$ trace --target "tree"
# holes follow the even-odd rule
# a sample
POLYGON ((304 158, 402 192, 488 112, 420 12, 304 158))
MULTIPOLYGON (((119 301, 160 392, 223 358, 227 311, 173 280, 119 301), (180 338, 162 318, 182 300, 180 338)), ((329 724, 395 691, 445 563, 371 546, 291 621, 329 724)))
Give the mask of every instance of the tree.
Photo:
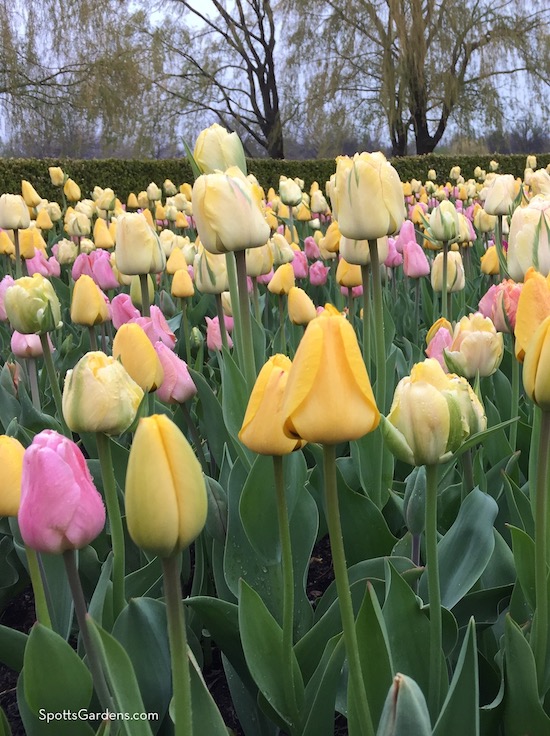
MULTIPOLYGON (((325 0, 314 12, 308 3, 308 16, 297 30, 297 35, 303 35, 309 26, 314 28, 314 37, 310 39, 309 51, 315 48, 320 32, 324 41, 324 52, 319 61, 335 80, 334 87, 356 106, 370 108, 371 120, 384 119, 391 141, 393 155, 405 155, 412 135, 418 154, 430 153, 435 149, 453 119, 484 124, 502 114, 501 79, 512 80, 522 73, 533 83, 548 86, 548 15, 545 1, 526 4, 519 0, 501 0, 496 3, 485 0, 325 0)), ((281 0, 287 12, 303 13, 305 6, 302 0, 281 0)))
MULTIPOLYGON (((179 7, 180 13, 175 19, 171 12, 154 33, 155 40, 162 46, 169 61, 161 77, 157 77, 156 82, 168 97, 176 98, 183 105, 182 114, 189 116, 201 115, 239 133, 249 154, 265 153, 273 158, 284 158, 283 122, 279 96, 279 88, 275 57, 276 41, 275 19, 270 0, 209 0, 210 15, 204 9, 205 3, 194 4, 191 0, 171 0, 172 7, 179 7)), ((162 2, 162 7, 165 12, 168 3, 162 2)))

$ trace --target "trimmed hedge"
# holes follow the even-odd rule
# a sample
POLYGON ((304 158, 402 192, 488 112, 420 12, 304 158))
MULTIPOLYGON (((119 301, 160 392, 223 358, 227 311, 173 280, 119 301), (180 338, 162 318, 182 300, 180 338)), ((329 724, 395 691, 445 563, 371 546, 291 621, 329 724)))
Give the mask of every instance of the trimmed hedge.
MULTIPOLYGON (((112 188, 124 202, 129 193, 143 191, 152 180, 161 186, 165 179, 171 179, 176 186, 193 180, 191 168, 185 158, 153 160, 98 159, 83 160, 71 159, 0 159, 0 194, 4 192, 17 193, 21 192, 21 180, 28 179, 41 195, 53 201, 60 200, 59 190, 51 185, 48 170, 49 166, 59 166, 80 185, 83 198, 89 197, 95 185, 112 188)), ((392 162, 403 182, 415 178, 425 182, 429 169, 435 169, 438 183, 446 183, 451 167, 459 165, 465 179, 471 178, 477 165, 489 172, 489 163, 493 159, 499 162, 498 173, 508 173, 523 177, 526 155, 506 155, 452 156, 431 154, 423 156, 393 158, 392 162)), ((304 179, 306 189, 316 180, 323 188, 325 183, 335 171, 335 159, 299 160, 248 159, 248 167, 265 189, 272 187, 277 191, 280 175, 304 179)), ((538 154, 537 159, 537 168, 543 168, 550 164, 550 154, 538 154)))

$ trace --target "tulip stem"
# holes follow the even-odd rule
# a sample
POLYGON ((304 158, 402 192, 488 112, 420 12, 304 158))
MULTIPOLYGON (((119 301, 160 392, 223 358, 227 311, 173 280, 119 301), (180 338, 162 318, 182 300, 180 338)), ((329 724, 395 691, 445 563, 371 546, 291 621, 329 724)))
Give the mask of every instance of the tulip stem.
POLYGON ((22 263, 20 250, 19 235, 19 231, 17 228, 13 230, 14 237, 15 259, 15 275, 16 279, 21 278, 22 276, 22 263))
POLYGON ((323 462, 326 512, 333 566, 349 671, 349 686, 361 731, 362 736, 374 736, 374 730, 365 688, 359 655, 356 628, 344 547, 339 508, 336 469, 335 445, 323 445, 323 462))
POLYGON ((282 558, 283 590, 283 654, 285 665, 284 681, 288 691, 288 702, 297 707, 295 696, 292 661, 293 643, 294 608, 294 582, 292 550, 288 509, 286 500, 284 480, 283 457, 279 455, 274 455, 273 460, 277 505, 277 509, 282 558))
POLYGON ((499 265, 499 274, 501 279, 507 278, 508 276, 506 261, 506 255, 504 254, 503 243, 503 227, 504 215, 496 215, 495 232, 495 244, 499 265))
POLYGON ((41 412, 41 401, 38 380, 37 367, 35 358, 28 358, 27 361, 28 374, 32 403, 35 409, 41 412))
MULTIPOLYGON (((514 340, 513 335, 510 335, 512 362, 511 389, 512 393, 511 398, 511 419, 518 417, 519 405, 520 375, 520 363, 515 357, 514 340)), ((510 446, 513 454, 516 451, 518 424, 517 420, 510 425, 509 440, 510 446)))
POLYGON ((258 323, 261 324, 262 320, 260 304, 259 295, 259 289, 258 284, 257 277, 252 277, 253 291, 253 301, 255 318, 258 323))
POLYGON ((72 439, 72 435, 65 421, 62 406, 62 396, 51 352, 47 333, 40 335, 40 338, 43 354, 44 363, 46 368, 59 421, 61 425, 63 434, 70 439, 72 439))
POLYGON ((86 603, 81 585, 76 559, 76 551, 71 549, 63 552, 63 557, 80 632, 86 653, 96 693, 103 709, 115 713, 116 709, 102 668, 100 656, 90 634, 88 627, 88 617, 86 603))
POLYGON ((368 240, 371 259, 371 266, 373 281, 373 297, 376 355, 376 399, 379 411, 385 414, 386 374, 385 335, 382 289, 377 239, 368 240))
POLYGON ((94 326, 89 325, 88 328, 90 343, 90 348, 93 352, 98 350, 98 346, 97 339, 94 326))
POLYGON ((189 410, 185 403, 181 401, 180 407, 195 446, 195 450, 201 465, 202 469, 205 474, 209 474, 209 468, 203 451, 201 438, 196 426, 192 418, 189 410))
POLYGON ((548 480, 550 441, 550 412, 542 411, 540 430, 535 492, 535 528, 534 532, 535 548, 535 589, 536 609, 532 637, 532 647, 535 659, 538 683, 540 694, 544 693, 547 648, 548 640, 548 594, 547 585, 548 497, 548 480))
POLYGON ((429 683, 428 704, 432 722, 436 720, 439 713, 440 703, 442 638, 441 601, 437 549, 437 465, 426 465, 426 472, 425 539, 430 620, 430 660, 429 683))
POLYGON ((143 317, 150 317, 149 285, 148 280, 148 274, 139 274, 140 287, 141 293, 141 313, 143 317))
POLYGON ((449 315, 447 295, 448 287, 447 281, 448 265, 448 250, 449 246, 447 241, 443 241, 443 252, 442 275, 441 307, 442 318, 449 319, 449 315))
POLYGON ((362 345, 363 349, 363 357, 367 371, 370 371, 370 318, 371 314, 370 301, 370 264, 365 265, 361 265, 361 270, 363 293, 363 316, 362 320, 363 324, 363 341, 362 345))
POLYGON ((33 591, 36 615, 39 623, 51 629, 52 627, 44 585, 37 552, 26 545, 25 550, 29 575, 33 591))
POLYGON ((221 298, 221 294, 215 294, 216 307, 222 345, 227 351, 229 349, 228 344, 227 332, 226 328, 224 315, 222 303, 221 298))
POLYGON ((113 464, 109 437, 101 432, 96 432, 96 439, 101 471, 112 542, 113 556, 113 571, 112 575, 113 589, 113 611, 115 621, 125 605, 125 556, 124 533, 121 514, 113 468, 113 464))
POLYGON ((191 357, 190 330, 188 314, 188 303, 186 298, 182 298, 182 320, 184 336, 186 357, 186 361, 188 366, 190 365, 191 357))
POLYGON ((285 319, 284 298, 282 294, 278 294, 278 299, 279 325, 279 337, 280 353, 286 354, 286 340, 285 319))
POLYGON ((243 365, 244 374, 249 390, 252 390, 256 377, 256 373, 251 324, 250 306, 249 302, 247 284, 246 261, 246 254, 245 250, 235 251, 237 275, 239 304, 240 308, 241 328, 242 346, 244 366, 243 365))
POLYGON ((234 337, 234 342, 237 354, 238 365, 244 373, 243 359, 242 334, 241 306, 240 308, 239 290, 237 274, 235 262, 235 256, 233 252, 229 252, 225 254, 227 274, 231 299, 232 310, 235 324, 234 337))
POLYGON ((173 697, 175 717, 174 722, 174 730, 175 736, 192 736, 192 710, 190 677, 188 660, 185 621, 179 570, 180 552, 162 560, 165 597, 171 658, 173 690, 173 697))

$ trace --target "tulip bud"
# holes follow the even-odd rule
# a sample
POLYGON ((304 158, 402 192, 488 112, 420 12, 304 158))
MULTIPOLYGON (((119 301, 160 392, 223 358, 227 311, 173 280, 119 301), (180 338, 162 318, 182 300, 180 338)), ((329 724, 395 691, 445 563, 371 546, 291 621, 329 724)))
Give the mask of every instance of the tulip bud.
POLYGON ((356 264, 351 264, 346 261, 345 258, 341 258, 338 263, 336 274, 336 280, 339 285, 348 288, 353 288, 362 285, 362 275, 360 266, 356 264))
POLYGON ((288 206, 298 206, 302 201, 302 191, 298 184, 285 176, 281 176, 279 182, 279 195, 282 202, 288 206))
POLYGON ((161 385, 164 375, 161 363, 150 340, 142 327, 138 323, 131 322, 121 325, 114 338, 112 349, 114 358, 119 359, 130 376, 145 392, 154 391, 161 385))
POLYGON ((105 524, 105 510, 101 496, 95 487, 83 454, 75 443, 54 431, 44 430, 35 436, 32 443, 24 453, 21 486, 21 501, 18 516, 18 520, 22 538, 29 547, 38 551, 56 554, 60 554, 67 550, 84 548, 99 535, 105 524))
POLYGON ((31 277, 23 277, 17 280, 7 289, 4 300, 4 306, 12 328, 24 334, 44 334, 59 328, 62 324, 61 319, 61 308, 60 303, 51 283, 40 274, 36 273, 31 277))
POLYGON ((28 209, 23 199, 20 195, 2 194, 0 197, 0 228, 7 230, 15 230, 28 228, 30 224, 30 217, 28 209))
POLYGON ((65 179, 65 175, 63 171, 60 167, 49 167, 48 172, 49 170, 50 179, 53 186, 63 186, 65 179))
POLYGON ((289 437, 303 439, 307 441, 333 444, 359 438, 375 429, 378 425, 380 418, 370 383, 353 328, 334 307, 328 304, 321 315, 309 323, 297 349, 287 384, 283 410, 285 418, 284 431, 289 437), (331 409, 337 406, 345 406, 347 411, 339 413, 331 409))
POLYGON ((93 238, 96 248, 111 249, 115 246, 114 240, 109 230, 107 223, 102 218, 98 218, 95 223, 93 229, 93 238))
POLYGON ((67 178, 64 184, 64 193, 67 199, 71 202, 77 202, 81 197, 81 191, 79 186, 71 178, 67 178))
POLYGON ((86 353, 66 375, 63 394, 63 414, 68 427, 74 432, 101 432, 111 435, 118 435, 125 431, 133 422, 143 397, 143 391, 131 377, 121 363, 99 351, 86 353))
POLYGON ((0 465, 2 468, 2 475, 0 483, 0 516, 17 516, 20 502, 22 470, 25 449, 21 443, 15 438, 5 435, 0 435, 0 465))
POLYGON ((140 207, 139 206, 138 200, 135 193, 131 192, 128 196, 126 206, 127 210, 136 210, 140 207))
POLYGON ((51 230, 53 227, 53 223, 50 215, 47 209, 44 208, 39 211, 37 215, 36 222, 36 227, 42 230, 51 230))
POLYGON ((457 210, 451 201, 445 200, 438 205, 432 212, 430 216, 429 225, 430 230, 434 238, 441 242, 450 242, 454 241, 458 238, 460 230, 460 223, 457 210))
POLYGON ((153 273, 159 273, 163 271, 166 263, 166 259, 157 235, 148 224, 144 215, 140 213, 130 213, 119 216, 117 224, 116 249, 116 260, 118 269, 123 273, 129 275, 135 275, 153 273))
POLYGON ((305 291, 298 287, 293 286, 288 293, 288 310, 289 318, 293 324, 306 325, 317 316, 315 305, 305 291))
POLYGON ((445 361, 449 370, 467 378, 473 378, 477 375, 483 377, 491 375, 498 369, 503 356, 504 346, 502 333, 497 332, 493 322, 488 318, 479 313, 475 313, 463 317, 455 326, 452 345, 444 353, 445 361))
POLYGON ((202 530, 206 521, 207 509, 207 494, 201 467, 184 435, 166 415, 154 415, 140 420, 131 448, 127 467, 125 496, 126 518, 130 535, 136 544, 147 552, 162 557, 168 557, 189 546, 202 530))
POLYGON ((175 272, 172 280, 171 291, 172 296, 180 298, 185 298, 193 296, 194 292, 194 286, 190 275, 186 268, 180 269, 175 272))
POLYGON ((72 236, 85 236, 90 234, 91 230, 91 223, 89 217, 83 212, 78 212, 76 211, 67 218, 65 225, 67 233, 72 236))
POLYGON ((26 180, 22 180, 21 184, 22 188, 22 196, 28 208, 34 208, 41 203, 42 199, 36 191, 30 182, 26 180))
POLYGON ((295 284, 294 270, 291 263, 286 263, 278 267, 268 285, 268 289, 271 293, 280 295, 284 294, 288 294, 291 289, 295 284))
POLYGON ((225 258, 220 254, 216 255, 211 253, 202 247, 195 258, 193 267, 196 287, 200 292, 214 294, 220 294, 229 289, 228 279, 225 258))
POLYGON ((177 271, 183 269, 187 270, 187 264, 185 256, 182 250, 176 247, 172 251, 167 261, 166 266, 166 273, 173 275, 177 271))
POLYGON ((102 324, 110 319, 108 304, 105 295, 90 276, 83 274, 76 280, 72 294, 70 314, 73 323, 91 327, 97 324, 102 324))
POLYGON ((395 677, 388 693, 381 716, 376 736, 431 736, 432 732, 430 717, 424 696, 420 688, 412 678, 398 673, 395 677))
POLYGON ((505 215, 509 214, 519 190, 518 184, 511 174, 495 175, 487 190, 483 207, 486 212, 491 215, 505 215))
POLYGON ((150 202, 155 202, 160 200, 162 196, 162 191, 155 182, 151 182, 147 187, 146 191, 147 197, 150 202))
POLYGON ((193 156, 202 173, 209 174, 219 171, 225 171, 231 167, 236 166, 246 175, 247 167, 243 147, 237 133, 230 133, 223 127, 216 123, 200 132, 195 144, 193 156))
POLYGON ((491 245, 481 257, 480 261, 481 271, 488 275, 498 275, 500 271, 498 255, 495 245, 491 245))
MULTIPOLYGON (((465 288, 465 273, 461 254, 451 250, 448 254, 447 273, 447 292, 456 292, 465 288)), ((431 275, 431 283, 434 291, 442 292, 443 270, 443 253, 439 253, 433 261, 431 275)))
POLYGON ((535 332, 525 351, 523 371, 523 381, 526 393, 532 401, 544 411, 550 411, 550 384, 548 380, 548 369, 550 358, 550 316, 544 319, 535 332))
POLYGON ((266 455, 284 455, 300 448, 305 443, 295 438, 289 438, 283 431, 284 416, 282 411, 284 395, 292 362, 286 355, 276 354, 267 361, 259 373, 250 397, 239 435, 241 442, 254 452, 266 455))
POLYGON ((517 281, 522 281, 528 269, 532 266, 545 277, 550 273, 550 195, 537 195, 532 198, 527 206, 516 208, 512 216, 508 240, 507 265, 511 278, 517 281))

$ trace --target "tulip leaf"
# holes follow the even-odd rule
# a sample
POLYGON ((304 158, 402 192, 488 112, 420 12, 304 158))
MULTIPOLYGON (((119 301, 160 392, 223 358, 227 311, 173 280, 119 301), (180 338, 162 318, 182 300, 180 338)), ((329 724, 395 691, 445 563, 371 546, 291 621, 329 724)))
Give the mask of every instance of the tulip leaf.
POLYGON ((510 522, 515 526, 520 528, 533 538, 534 535, 534 521, 530 502, 528 497, 516 484, 508 475, 504 474, 505 491, 510 517, 510 522))
MULTIPOLYGON (((135 672, 128 654, 117 640, 97 624, 88 615, 87 619, 90 635, 98 652, 107 683, 113 696, 114 704, 117 712, 133 714, 146 712, 140 692, 135 672)), ((136 720, 128 721, 122 720, 121 724, 124 732, 129 736, 151 736, 152 732, 148 722, 144 720, 136 720)))
POLYGON ((400 673, 395 676, 386 698, 376 736, 431 736, 432 732, 429 713, 423 693, 416 682, 410 677, 400 673))
POLYGON ((0 662, 15 671, 20 672, 23 666, 25 648, 28 640, 28 636, 22 632, 0 624, 0 662))
MULTIPOLYGON (((37 712, 33 711, 26 700, 25 693, 25 672, 24 668, 17 682, 17 704, 26 736, 94 736, 94 729, 83 719, 62 719, 63 711, 53 711, 42 705, 37 712)), ((65 709, 75 712, 72 707, 66 705, 65 709)))
POLYGON ((6 715, 3 709, 0 707, 0 736, 11 736, 12 732, 6 715))
POLYGON ((106 629, 111 630, 113 622, 112 593, 112 588, 111 577, 113 561, 113 554, 109 553, 102 566, 101 572, 89 605, 88 612, 91 617, 106 629))
POLYGON ((24 657, 24 685, 25 699, 33 713, 37 715, 41 709, 54 713, 68 709, 74 711, 87 707, 91 698, 93 689, 91 673, 72 647, 58 634, 37 622, 33 627, 29 635, 24 657))
MULTIPOLYGON (((452 526, 438 544, 437 550, 438 554, 441 591, 441 602, 444 607, 450 609, 467 594, 480 577, 488 564, 494 549, 495 543, 493 532, 493 524, 499 511, 495 499, 476 488, 467 495, 452 526)), ((420 579, 419 593, 423 599, 427 601, 427 576, 425 572, 420 579)))
POLYGON ((232 441, 225 426, 221 406, 218 398, 215 394, 203 375, 189 368, 190 374, 197 388, 199 401, 197 411, 201 436, 206 437, 210 451, 219 468, 222 464, 224 455, 224 447, 233 447, 232 441))
POLYGON ((475 623, 473 617, 469 622, 448 693, 433 731, 433 736, 462 736, 466 733, 470 736, 479 736, 479 698, 478 675, 475 623))
POLYGON ((142 596, 155 597, 160 594, 162 583, 162 566, 159 557, 155 557, 142 567, 134 571, 125 577, 125 592, 128 599, 142 596))
POLYGON ((214 479, 208 476, 205 476, 208 505, 208 512, 206 522, 206 530, 211 537, 222 543, 224 542, 227 534, 227 499, 226 494, 221 485, 214 479))
POLYGON ((45 586, 49 601, 50 613, 54 630, 68 640, 72 626, 74 605, 62 556, 58 555, 42 553, 41 559, 45 577, 45 586))
POLYGON ((192 662, 190 670, 192 709, 192 728, 193 736, 206 736, 227 736, 228 730, 217 706, 205 683, 199 668, 192 662))
POLYGON ((334 718, 336 694, 345 657, 345 651, 343 637, 339 634, 328 641, 325 648, 319 664, 308 684, 305 691, 304 711, 304 726, 300 736, 333 736, 334 730, 334 718))
MULTIPOLYGON (((509 420, 501 422, 482 431, 471 435, 453 454, 453 459, 456 459, 473 447, 478 444, 483 444, 484 440, 499 431, 517 421, 517 416, 509 420)), ((508 455, 512 453, 509 447, 508 455)), ((499 457, 503 456, 501 452, 499 457)))
POLYGON ((504 707, 504 721, 506 733, 528 736, 550 733, 550 719, 542 707, 538 693, 537 680, 534 657, 530 646, 519 627, 508 614, 505 623, 505 684, 504 707))
MULTIPOLYGON (((224 655, 222 653, 222 661, 232 700, 239 723, 245 736, 275 736, 278 731, 273 721, 266 716, 259 706, 259 698, 253 695, 243 682, 224 655)), ((257 688, 253 689, 257 692, 257 688)))
POLYGON ((244 377, 228 350, 222 349, 223 360, 221 362, 222 392, 222 407, 223 419, 233 445, 241 459, 250 467, 253 462, 255 455, 242 444, 237 438, 242 425, 249 398, 249 391, 244 377))
MULTIPOLYGON (((277 508, 277 497, 273 467, 273 461, 271 457, 258 455, 247 478, 241 497, 239 506, 240 516, 247 538, 257 554, 268 564, 280 563, 281 550, 277 508)), ((284 468, 284 488, 289 520, 294 510, 298 494, 303 493, 308 472, 302 452, 296 452, 283 458, 284 468)))
POLYGON ((519 583, 524 597, 533 612, 536 606, 535 593, 535 545, 533 539, 523 531, 511 525, 510 528, 513 552, 519 583))
POLYGON ((158 720, 151 721, 151 728, 154 734, 159 728, 170 703, 171 693, 171 665, 167 629, 165 604, 154 598, 132 598, 116 620, 112 634, 123 646, 132 663, 143 700, 145 712, 153 712, 158 714, 158 720))
POLYGON ((0 423, 5 434, 9 426, 15 418, 19 418, 21 411, 21 407, 15 396, 10 391, 6 389, 4 385, 0 385, 0 423))
POLYGON ((260 691, 270 705, 287 724, 293 733, 298 728, 300 713, 304 699, 304 688, 301 673, 293 651, 291 659, 291 671, 287 671, 283 649, 282 630, 270 613, 260 597, 245 581, 241 580, 239 594, 239 624, 245 658, 253 678, 257 684, 260 691))

